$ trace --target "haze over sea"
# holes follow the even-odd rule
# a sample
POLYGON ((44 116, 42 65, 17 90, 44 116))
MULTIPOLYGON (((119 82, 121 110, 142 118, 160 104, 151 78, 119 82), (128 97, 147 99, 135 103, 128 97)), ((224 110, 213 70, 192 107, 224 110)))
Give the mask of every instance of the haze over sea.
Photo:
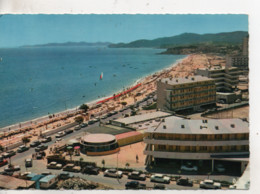
POLYGON ((83 46, 81 47, 62 47, 48 47, 14 48, 0 49, 0 58, 3 58, 0 62, 0 127, 2 127, 40 117, 51 113, 51 114, 75 107, 83 103, 89 102, 107 96, 112 95, 117 92, 132 85, 138 80, 146 76, 170 66, 178 60, 184 58, 184 55, 161 55, 155 54, 164 51, 157 49, 141 48, 125 49, 92 46, 92 47, 83 46), (103 80, 99 80, 100 73, 103 72, 103 80))

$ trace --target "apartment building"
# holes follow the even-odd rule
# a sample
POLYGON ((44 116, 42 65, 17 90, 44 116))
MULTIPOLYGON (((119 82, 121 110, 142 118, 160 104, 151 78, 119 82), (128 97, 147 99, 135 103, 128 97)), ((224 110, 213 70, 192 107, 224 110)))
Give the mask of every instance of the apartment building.
POLYGON ((228 67, 230 68, 219 66, 214 66, 216 67, 206 68, 201 68, 196 70, 195 73, 197 75, 203 76, 214 79, 215 81, 216 87, 216 91, 225 92, 230 92, 234 90, 237 86, 239 82, 239 76, 241 73, 241 72, 238 68, 234 67, 228 67))
POLYGON ((194 77, 178 78, 166 78, 162 79, 157 82, 157 106, 160 110, 173 111, 178 111, 187 109, 198 110, 202 107, 200 106, 215 104, 216 102, 216 90, 215 81, 210 78, 199 76, 192 76, 194 77))
POLYGON ((238 119, 225 119, 197 120, 177 119, 173 117, 166 117, 157 127, 151 127, 146 130, 144 141, 146 145, 144 152, 146 156, 146 165, 150 165, 152 163, 157 163, 161 161, 160 159, 168 159, 168 164, 172 160, 176 160, 187 161, 185 160, 201 162, 203 167, 203 162, 207 161, 212 163, 212 171, 214 168, 214 162, 220 160, 234 162, 241 168, 241 174, 248 163, 249 153, 249 126, 248 122, 238 119))
POLYGON ((248 63, 249 60, 248 55, 234 55, 236 56, 231 55, 227 55, 226 58, 226 66, 229 67, 235 67, 239 68, 239 69, 244 71, 248 71, 249 68, 248 63))

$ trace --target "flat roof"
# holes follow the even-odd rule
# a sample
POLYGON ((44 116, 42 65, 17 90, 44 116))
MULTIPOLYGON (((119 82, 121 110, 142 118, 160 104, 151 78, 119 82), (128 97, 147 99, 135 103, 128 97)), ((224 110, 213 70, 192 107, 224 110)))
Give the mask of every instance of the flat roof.
POLYGON ((202 81, 208 81, 215 80, 204 76, 195 75, 197 76, 191 76, 184 78, 165 78, 161 79, 162 84, 163 83, 167 83, 165 82, 167 81, 169 85, 175 85, 187 83, 192 83, 202 81))
POLYGON ((114 135, 99 133, 97 134, 89 134, 82 137, 82 139, 84 142, 93 143, 102 143, 109 142, 115 140, 115 136, 114 135))
POLYGON ((40 178, 40 182, 48 183, 50 180, 58 176, 55 175, 48 175, 46 176, 41 179, 40 178))
POLYGON ((151 133, 159 133, 180 134, 228 134, 235 133, 233 134, 240 133, 249 133, 249 123, 240 119, 213 119, 195 120, 181 119, 177 119, 174 117, 166 117, 168 118, 164 118, 165 122, 160 122, 157 127, 149 127, 146 131, 146 132, 151 133), (202 122, 205 121, 207 122, 202 122))
POLYGON ((148 113, 140 115, 137 115, 129 117, 118 119, 113 121, 117 122, 122 123, 126 125, 136 123, 145 121, 150 120, 157 118, 166 117, 171 115, 172 114, 160 111, 155 111, 157 112, 148 113))
POLYGON ((36 182, 27 180, 20 179, 10 176, 4 175, 0 175, 0 188, 9 189, 27 188, 31 187, 31 186, 36 182))
POLYGON ((130 137, 142 134, 142 133, 136 131, 132 131, 130 132, 124 133, 116 135, 116 138, 117 140, 122 139, 129 137, 130 137))

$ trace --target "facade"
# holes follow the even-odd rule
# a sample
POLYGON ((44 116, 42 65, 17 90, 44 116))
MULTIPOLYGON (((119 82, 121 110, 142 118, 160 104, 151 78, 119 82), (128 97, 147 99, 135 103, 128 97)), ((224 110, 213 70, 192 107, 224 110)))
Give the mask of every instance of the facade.
POLYGON ((218 67, 206 68, 201 68, 196 70, 195 74, 198 75, 203 76, 214 79, 215 80, 216 88, 217 91, 228 92, 232 91, 235 89, 239 82, 239 76, 241 73, 241 72, 238 68, 234 67, 227 68, 219 66, 218 67))
POLYGON ((237 55, 233 56, 231 55, 227 55, 226 58, 226 65, 228 68, 231 67, 235 67, 239 68, 239 69, 244 71, 248 71, 249 68, 248 63, 249 60, 248 55, 237 55))
POLYGON ((95 156, 102 155, 106 155, 115 153, 119 151, 120 149, 118 145, 117 141, 114 135, 98 133, 96 134, 88 134, 82 137, 80 141, 81 152, 85 154, 95 156))
POLYGON ((216 94, 216 98, 217 102, 223 102, 229 104, 235 103, 238 100, 240 100, 241 102, 242 98, 242 94, 240 93, 225 93, 217 92, 216 94))
POLYGON ((244 56, 248 56, 248 48, 249 36, 245 37, 243 40, 243 44, 242 53, 244 56))
POLYGON ((215 81, 210 78, 199 76, 192 76, 194 77, 178 78, 168 78, 162 79, 157 82, 157 106, 160 110, 173 111, 178 111, 188 109, 199 110, 202 106, 207 105, 211 105, 216 103, 216 90, 215 81))
POLYGON ((241 171, 245 169, 245 164, 248 160, 249 156, 249 126, 248 122, 238 119, 226 119, 196 120, 178 119, 167 117, 159 126, 147 129, 144 140, 147 145, 144 153, 146 156, 146 164, 149 165, 157 159, 175 159, 179 160, 208 161, 212 161, 212 168, 213 168, 215 160, 223 160, 230 161, 235 160, 241 163, 241 171))

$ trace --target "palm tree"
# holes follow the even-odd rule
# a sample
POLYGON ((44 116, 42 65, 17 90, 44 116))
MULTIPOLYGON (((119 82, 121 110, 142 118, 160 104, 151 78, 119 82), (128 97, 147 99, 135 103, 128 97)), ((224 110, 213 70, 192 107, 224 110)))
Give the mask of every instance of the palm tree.
POLYGON ((25 136, 25 137, 22 138, 22 141, 24 144, 25 145, 30 142, 30 139, 29 138, 25 136))
POLYGON ((125 166, 127 168, 129 168, 130 164, 128 163, 126 163, 125 166))

